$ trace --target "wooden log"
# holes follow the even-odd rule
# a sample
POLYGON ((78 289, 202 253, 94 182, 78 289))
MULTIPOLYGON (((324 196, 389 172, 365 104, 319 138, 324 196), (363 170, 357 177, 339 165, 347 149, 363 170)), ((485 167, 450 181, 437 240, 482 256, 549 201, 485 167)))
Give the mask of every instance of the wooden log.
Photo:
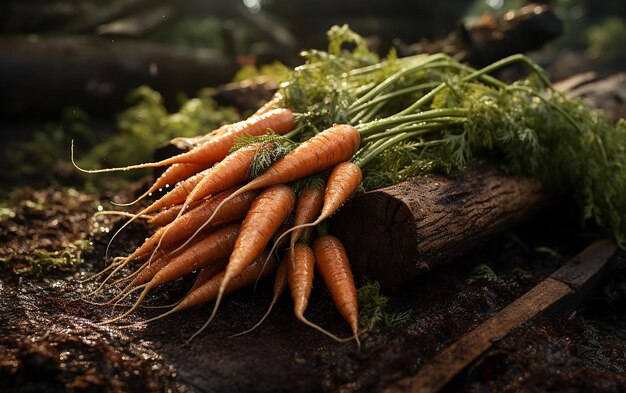
MULTIPOLYGON (((477 68, 481 68, 505 57, 518 53, 523 53, 541 48, 547 42, 561 35, 563 28, 563 23, 548 6, 533 3, 509 12, 498 18, 490 16, 485 16, 474 23, 469 25, 459 24, 456 30, 451 33, 444 39, 425 44, 419 52, 432 53, 443 52, 455 57, 461 62, 468 63, 477 68)), ((407 55, 414 52, 404 50, 401 45, 400 54, 407 55)))
POLYGON ((591 285, 597 280, 618 248, 609 241, 602 240, 594 243, 546 279, 492 317, 442 351, 433 359, 424 365, 417 375, 402 379, 385 390, 386 393, 407 392, 432 393, 440 391, 460 372, 494 344, 493 343, 504 338, 513 330, 541 313, 564 314, 574 309, 588 293, 591 285))
POLYGON ((161 45, 131 41, 122 41, 86 36, 2 36, 0 40, 0 86, 2 86, 0 115, 12 117, 25 116, 29 118, 55 116, 68 105, 78 105, 91 114, 109 114, 123 108, 126 96, 131 89, 143 85, 148 85, 161 92, 171 104, 179 92, 195 95, 200 87, 219 85, 230 81, 236 69, 234 60, 212 50, 183 51, 169 48, 161 45))
POLYGON ((621 118, 626 118, 626 72, 621 72, 608 75, 601 75, 592 71, 580 73, 571 76, 554 84, 555 88, 565 93, 566 96, 571 99, 580 99, 587 105, 594 108, 600 109, 616 122, 621 118))
POLYGON ((482 163, 474 166, 457 177, 429 175, 363 194, 341 209, 331 222, 330 230, 345 243, 355 277, 365 276, 387 287, 403 283, 436 266, 464 253, 497 234, 533 216, 545 206, 548 200, 539 181, 534 178, 518 176, 507 176, 491 166, 482 163))

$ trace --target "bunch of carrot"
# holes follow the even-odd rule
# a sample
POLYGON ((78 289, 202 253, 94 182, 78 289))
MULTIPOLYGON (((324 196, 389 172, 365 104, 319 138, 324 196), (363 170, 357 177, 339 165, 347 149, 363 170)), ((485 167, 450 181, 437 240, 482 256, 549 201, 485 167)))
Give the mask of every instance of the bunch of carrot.
POLYGON ((339 312, 349 325, 354 339, 358 341, 358 308, 355 285, 345 249, 337 238, 326 234, 325 220, 337 211, 365 181, 367 188, 375 187, 381 167, 395 156, 401 158, 391 182, 432 169, 414 164, 425 159, 461 168, 472 152, 488 149, 491 145, 477 145, 471 133, 477 122, 470 107, 454 105, 460 101, 451 85, 453 77, 461 85, 485 95, 497 92, 521 91, 545 100, 537 91, 551 85, 539 68, 522 56, 513 56, 477 71, 444 55, 420 56, 398 59, 392 56, 382 62, 364 50, 364 41, 344 27, 331 29, 329 52, 308 52, 308 63, 295 69, 292 78, 284 84, 275 97, 245 121, 221 127, 208 135, 190 151, 158 162, 100 170, 82 170, 90 173, 162 166, 170 166, 141 198, 167 185, 175 185, 170 191, 136 214, 125 224, 146 217, 159 229, 130 255, 119 259, 102 273, 112 270, 101 284, 98 290, 132 262, 141 266, 111 285, 130 281, 109 304, 141 291, 130 310, 102 323, 118 322, 137 309, 149 292, 161 285, 197 271, 196 280, 188 294, 168 311, 148 322, 198 304, 215 301, 213 312, 198 334, 213 320, 224 295, 258 280, 276 270, 274 293, 267 315, 287 286, 291 293, 296 317, 304 323, 337 340, 343 340, 306 319, 304 315, 311 292, 315 267, 324 282, 339 312), (526 86, 510 86, 488 75, 495 69, 519 61, 528 64, 538 78, 539 89, 526 86), (341 43, 352 40, 356 45, 352 52, 342 51, 341 43), (274 257, 274 250, 283 247, 281 261, 274 257))
POLYGON ((131 168, 162 165, 171 166, 155 184, 160 186, 175 174, 176 187, 133 217, 129 221, 156 212, 148 221, 161 227, 130 255, 117 262, 113 271, 103 282, 100 287, 130 262, 145 262, 125 279, 131 280, 113 300, 121 299, 132 292, 141 290, 139 297, 128 311, 103 323, 116 322, 134 311, 152 289, 196 271, 200 271, 192 289, 187 296, 159 318, 201 303, 216 300, 213 313, 207 324, 211 321, 224 294, 254 282, 278 267, 274 302, 288 284, 292 294, 296 316, 304 322, 331 336, 336 337, 306 320, 304 314, 312 286, 314 264, 322 276, 340 312, 350 324, 354 337, 357 341, 358 310, 355 285, 344 248, 335 237, 328 235, 318 237, 311 248, 306 244, 311 235, 301 231, 291 233, 291 250, 286 250, 280 265, 265 248, 294 211, 294 225, 315 225, 334 213, 355 191, 361 180, 361 172, 358 166, 347 161, 358 151, 360 138, 357 128, 347 125, 336 125, 303 142, 271 165, 256 178, 247 179, 256 156, 278 149, 272 142, 254 142, 229 154, 237 137, 262 134, 267 131, 283 134, 293 130, 297 124, 290 109, 264 107, 246 121, 222 128, 204 143, 187 153, 156 163, 138 165, 131 168), (293 189, 286 184, 326 171, 331 170, 325 187, 317 182, 314 187, 301 189, 298 197, 293 189), (198 172, 186 178, 174 169, 196 164, 198 172))

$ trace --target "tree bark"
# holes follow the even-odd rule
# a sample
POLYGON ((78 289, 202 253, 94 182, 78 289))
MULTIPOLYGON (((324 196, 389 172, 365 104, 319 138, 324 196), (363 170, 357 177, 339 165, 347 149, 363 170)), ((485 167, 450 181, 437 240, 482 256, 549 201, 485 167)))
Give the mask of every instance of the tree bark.
POLYGON ((365 276, 388 288, 410 280, 421 273, 464 253, 497 234, 533 216, 546 205, 547 199, 540 182, 534 178, 505 175, 495 168, 482 163, 474 166, 457 177, 429 175, 363 194, 344 207, 332 220, 330 229, 345 243, 355 277, 365 276))

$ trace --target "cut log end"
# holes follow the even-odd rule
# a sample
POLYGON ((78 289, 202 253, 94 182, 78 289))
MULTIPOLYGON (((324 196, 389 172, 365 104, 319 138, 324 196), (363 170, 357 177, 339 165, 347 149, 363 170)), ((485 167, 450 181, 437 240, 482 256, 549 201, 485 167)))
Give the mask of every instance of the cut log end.
POLYGON ((418 178, 361 195, 348 204, 333 218, 331 229, 346 245, 355 276, 379 281, 381 285, 389 287, 403 283, 436 266, 464 253, 497 234, 535 215, 547 202, 540 183, 537 179, 518 176, 506 176, 494 168, 480 163, 469 169, 462 175, 455 177, 431 175, 418 178))
MULTIPOLYGON (((360 278, 364 276, 383 282, 392 282, 396 274, 414 274, 412 261, 405 260, 407 256, 412 256, 416 254, 416 241, 417 235, 412 212, 407 204, 401 199, 384 191, 374 191, 356 199, 344 207, 340 215, 333 220, 332 229, 347 247, 350 259, 355 277, 360 278)), ((423 268, 428 269, 425 264, 423 268)))

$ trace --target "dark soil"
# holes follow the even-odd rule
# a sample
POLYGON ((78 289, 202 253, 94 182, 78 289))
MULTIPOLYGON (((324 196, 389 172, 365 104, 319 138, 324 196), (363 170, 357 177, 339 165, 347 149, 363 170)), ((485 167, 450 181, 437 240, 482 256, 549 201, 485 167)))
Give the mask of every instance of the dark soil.
MULTIPOLYGON (((395 327, 378 327, 363 336, 360 350, 353 342, 338 344, 294 320, 291 302, 285 296, 264 324, 252 333, 234 338, 226 338, 250 327, 261 317, 271 298, 272 282, 262 282, 256 290, 246 289, 229 297, 208 329, 186 346, 185 341, 204 323, 211 309, 209 304, 140 327, 96 326, 98 322, 121 312, 110 306, 95 306, 79 299, 96 285, 77 281, 103 268, 112 258, 104 259, 109 233, 121 226, 121 219, 91 219, 99 204, 97 198, 66 189, 50 189, 38 191, 26 190, 4 205, 13 210, 13 215, 0 221, 0 258, 9 261, 0 273, 0 383, 4 391, 26 392, 43 391, 60 392, 93 391, 112 392, 141 391, 239 392, 312 391, 380 391, 401 378, 416 373, 422 364, 450 343, 523 294, 587 245, 590 240, 575 236, 572 223, 553 215, 519 230, 516 236, 506 235, 492 241, 475 252, 413 281, 410 285, 388 292, 392 312, 411 312, 409 320, 395 327), (31 262, 27 257, 33 249, 58 250, 82 237, 92 242, 93 248, 80 256, 85 260, 76 273, 52 268, 40 278, 30 275, 17 276, 11 269, 31 262), (465 282, 477 264, 488 264, 498 277, 491 281, 465 282), (535 250, 539 245, 560 251, 559 257, 535 250)), ((554 319, 536 318, 497 344, 449 387, 451 391, 491 392, 496 391, 624 391, 626 362, 626 322, 624 308, 626 293, 626 264, 622 253, 586 308, 554 319)), ((349 330, 336 311, 321 284, 316 281, 307 317, 341 336, 349 336, 349 330)), ((126 255, 146 237, 149 229, 138 223, 123 231, 110 250, 110 256, 126 255)), ((168 304, 180 297, 192 282, 181 280, 156 291, 149 304, 168 304)), ((160 310, 142 309, 124 322, 130 323, 158 314, 160 310)), ((115 293, 107 290, 103 299, 115 293)))

